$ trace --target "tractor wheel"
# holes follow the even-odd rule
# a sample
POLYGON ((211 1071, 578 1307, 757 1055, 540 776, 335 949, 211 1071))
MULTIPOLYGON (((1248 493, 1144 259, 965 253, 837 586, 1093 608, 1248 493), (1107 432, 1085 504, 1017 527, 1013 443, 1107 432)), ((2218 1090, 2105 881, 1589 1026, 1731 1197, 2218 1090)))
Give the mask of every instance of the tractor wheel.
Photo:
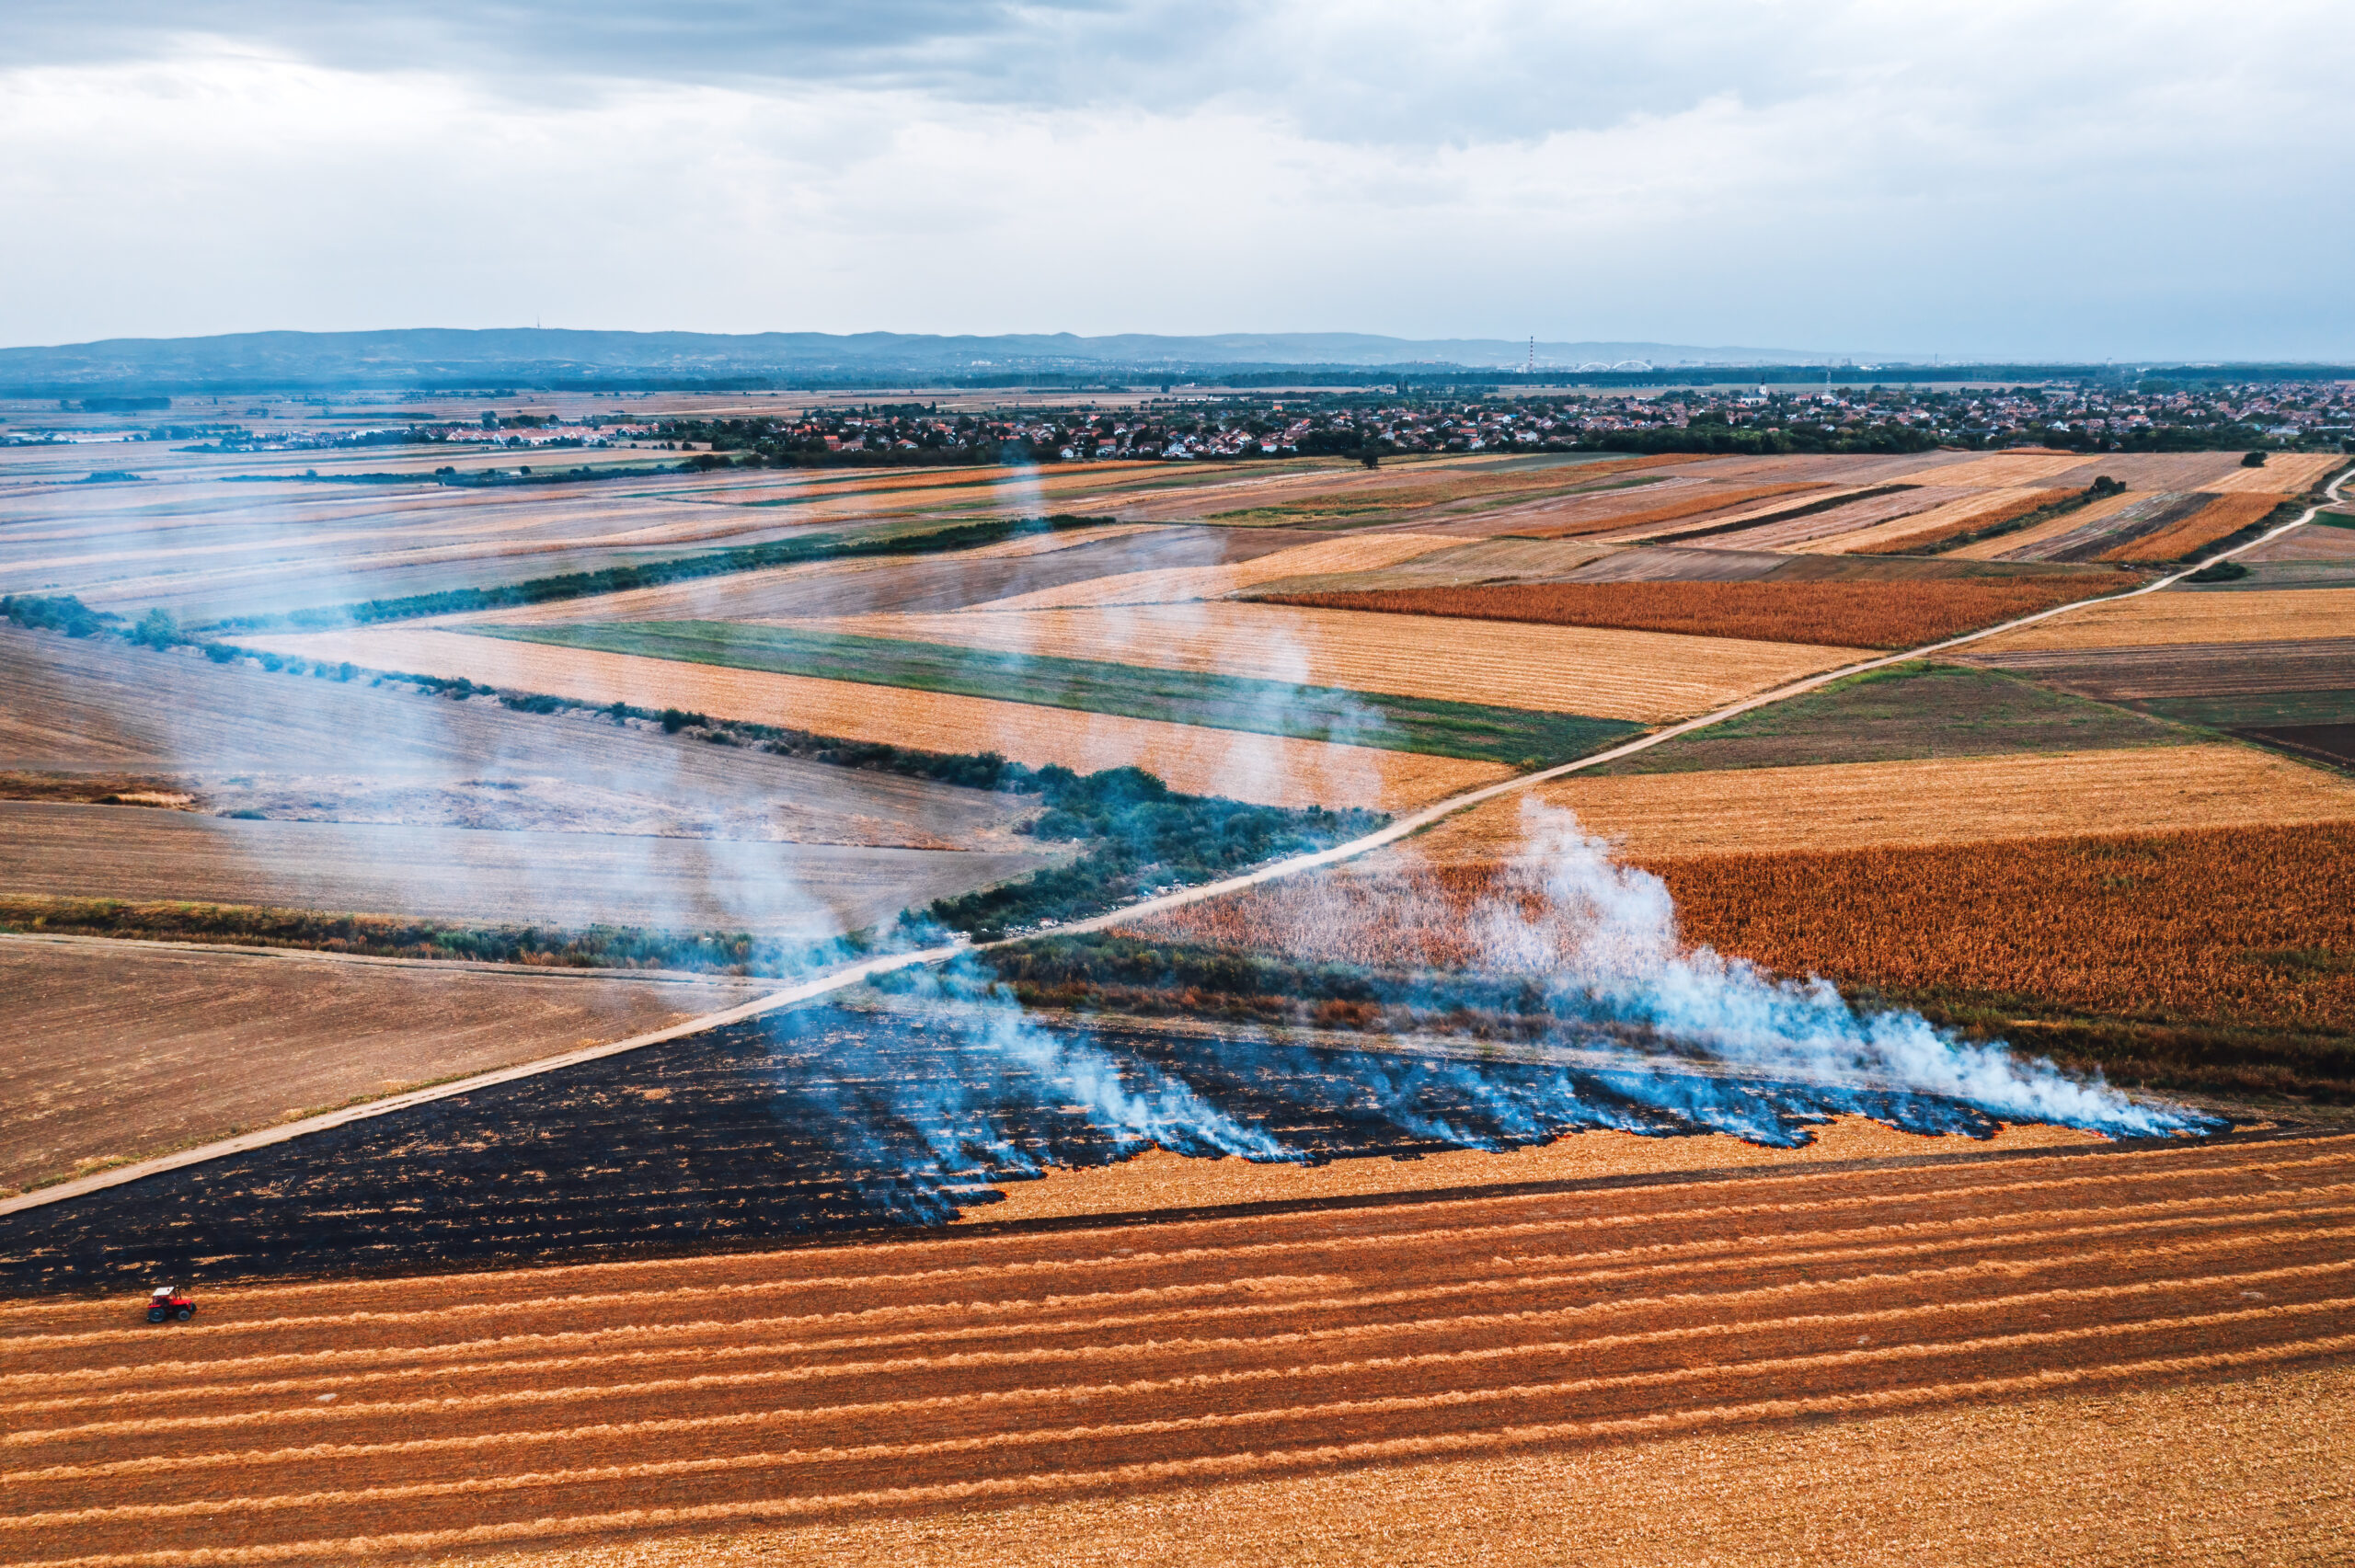
POLYGON ((192 1319, 194 1308, 188 1306, 183 1306, 177 1309, 173 1315, 178 1322, 187 1322, 192 1319))
POLYGON ((150 1322, 159 1323, 167 1321, 168 1315, 166 1309, 158 1307, 149 1309, 147 1316, 150 1322))

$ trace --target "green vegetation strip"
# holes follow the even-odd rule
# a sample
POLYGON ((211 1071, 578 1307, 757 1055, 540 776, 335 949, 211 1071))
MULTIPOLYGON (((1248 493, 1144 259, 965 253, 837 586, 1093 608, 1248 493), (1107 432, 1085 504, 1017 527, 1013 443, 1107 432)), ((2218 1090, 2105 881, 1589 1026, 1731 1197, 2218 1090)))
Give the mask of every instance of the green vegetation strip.
POLYGON ((735 547, 692 555, 532 579, 485 588, 468 588, 265 616, 237 618, 217 623, 213 630, 317 629, 554 601, 661 586, 671 583, 831 558, 935 554, 973 548, 1020 536, 1104 525, 1110 518, 1058 514, 1045 517, 993 519, 913 533, 901 527, 852 534, 828 533, 735 547))
POLYGON ((1063 708, 1115 715, 1524 766, 1577 757, 1640 727, 1620 721, 1063 658, 987 651, 936 644, 715 622, 683 622, 472 628, 480 635, 600 651, 1063 708))

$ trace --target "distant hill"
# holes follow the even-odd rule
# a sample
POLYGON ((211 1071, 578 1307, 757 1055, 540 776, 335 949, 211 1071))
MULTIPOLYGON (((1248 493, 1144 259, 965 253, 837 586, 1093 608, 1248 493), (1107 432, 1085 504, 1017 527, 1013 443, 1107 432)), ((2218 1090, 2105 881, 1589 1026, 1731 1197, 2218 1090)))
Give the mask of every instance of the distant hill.
MULTIPOLYGON (((0 349, 0 388, 23 394, 104 385, 191 391, 306 384, 410 386, 566 382, 891 379, 909 376, 980 380, 1023 375, 1124 375, 1136 379, 1290 368, 1518 370, 1530 356, 1528 341, 1481 339, 1414 340, 1359 334, 1232 334, 1202 337, 1032 335, 944 336, 893 334, 619 332, 529 328, 469 330, 423 328, 350 333, 268 332, 174 339, 116 339, 85 344, 0 349)), ((1792 350, 1633 342, 1540 342, 1534 348, 1539 370, 1823 363, 1827 356, 1792 350)))

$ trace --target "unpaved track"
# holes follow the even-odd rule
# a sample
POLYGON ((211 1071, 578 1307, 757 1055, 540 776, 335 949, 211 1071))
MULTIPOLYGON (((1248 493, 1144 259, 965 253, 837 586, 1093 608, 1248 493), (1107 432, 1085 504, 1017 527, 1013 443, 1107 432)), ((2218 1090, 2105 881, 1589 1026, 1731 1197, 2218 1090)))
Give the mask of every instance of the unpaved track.
POLYGON ((299 1562, 1002 1504, 1657 1435, 2236 1375, 2355 1360, 2355 1136, 2313 1136, 1832 1170, 1785 1167, 1728 1175, 1054 1229, 632 1265, 215 1292, 194 1325, 148 1328, 132 1302, 56 1301, 0 1309, 0 1554, 12 1562, 299 1562))
MULTIPOLYGON (((1854 675, 1924 658, 2070 613, 2085 606, 2161 591, 2188 576, 2196 567, 2161 578, 2126 594, 2061 606, 1918 648, 1868 659, 1804 679, 1585 758, 1463 793, 1397 818, 1380 830, 1327 850, 1277 862, 1237 876, 1132 905, 1062 927, 1063 935, 1103 931, 1131 921, 1352 859, 1399 841, 1486 801, 1614 761, 1765 705, 1790 699, 1854 675)), ((595 1057, 616 1054, 848 989, 879 974, 940 962, 965 949, 960 945, 864 961, 814 981, 802 982, 766 999, 670 1029, 534 1064, 304 1121, 66 1184, 0 1203, 3 1215, 313 1132, 595 1057)), ((2330 482, 2322 503, 2311 506, 2294 521, 2202 563, 2226 559, 2270 543, 2311 522, 2325 505, 2338 502, 2354 468, 2330 482)))

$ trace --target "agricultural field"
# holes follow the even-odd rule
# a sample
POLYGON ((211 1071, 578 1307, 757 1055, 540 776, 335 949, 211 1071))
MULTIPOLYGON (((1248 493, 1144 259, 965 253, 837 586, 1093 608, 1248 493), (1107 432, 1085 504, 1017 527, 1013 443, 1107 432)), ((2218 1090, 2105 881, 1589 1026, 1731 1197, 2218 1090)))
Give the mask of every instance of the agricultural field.
POLYGON ((1345 593, 1263 595, 1265 601, 1317 608, 1648 631, 1775 643, 1878 648, 1919 646, 2124 586, 2112 575, 2088 575, 1892 583, 1853 581, 1556 583, 1345 593))
MULTIPOLYGON (((18 1560, 134 1563, 167 1528, 178 1553, 228 1548, 318 1562, 385 1554, 616 1551, 660 1534, 700 1553, 715 1530, 883 1531, 900 1518, 952 1540, 989 1539, 1047 1509, 1188 1504, 1200 1485, 1311 1498, 1367 1471, 1442 1508, 1432 1476, 1676 1459, 1680 1443, 1848 1443, 1963 1418, 2039 1454, 2053 1394, 2196 1434, 2165 1468, 2318 1483, 2330 1445, 2303 1428, 2260 1460, 2219 1439, 2275 1429, 2203 1384, 2254 1378, 2304 1413, 2344 1349, 2343 1137, 1975 1159, 1761 1167, 1644 1183, 1562 1184, 1407 1203, 960 1236, 691 1260, 212 1290, 195 1328, 153 1335, 121 1325, 121 1304, 65 1300, 0 1308, 0 1340, 14 1356, 6 1528, 18 1560), (180 1419, 200 1389, 205 1420, 180 1419)), ((2098 1451, 2155 1462, 2112 1428, 2098 1451)), ((1891 1506, 1877 1492, 1837 1507, 1891 1506)))
MULTIPOLYGON (((1772 768, 1591 779, 1576 775, 1532 793, 1532 798, 1573 811, 1582 825, 1638 859, 1681 853, 1732 853, 1777 848, 1823 850, 2006 841, 2070 832, 2165 830, 2254 823, 2319 823, 2355 820, 2355 782, 2235 745, 2204 744, 1772 768)), ((1508 798, 1475 808, 1417 841, 1432 860, 1443 863, 1510 858, 1528 841, 1520 800, 1508 798)))
MULTIPOLYGON (((683 464, 672 448, 140 452, 141 480, 86 479, 89 452, 0 452, 0 988, 26 1045, 0 1070, 0 1559, 34 1562, 435 1561, 1124 1560, 1183 1525, 1218 1562, 1391 1561, 1402 1538, 1335 1539, 1337 1516, 1477 1527, 1451 1560, 1723 1554, 1710 1507, 1758 1521, 1742 1547, 1822 1556, 1824 1519, 1867 1521, 1890 1555, 2058 1560, 2092 1528, 2041 1516, 1997 1540, 1964 1517, 2039 1465, 2115 1545, 2219 1541, 2192 1479, 2292 1499, 2230 1542, 2246 1555, 2327 1553, 2311 1497, 2335 1482, 2349 1356, 2345 1187, 2355 1178, 2355 549, 2320 525, 2170 591, 2094 604, 2234 539, 2342 460, 2028 451, 1749 457, 1549 452, 1511 420, 1462 454, 1328 456, 921 468, 885 437, 865 468, 683 464), (1858 675, 1868 659, 2058 608, 2037 626, 1858 675), (163 1281, 194 1288, 200 1315, 150 1331, 129 1303, 163 1281), (1515 775, 1629 744, 1630 754, 1533 785, 1515 775), (1871 1449, 1837 1489, 1807 1464, 1871 1449), (1453 816, 1384 820, 1496 785, 1453 816)), ((680 419, 772 419, 778 399, 752 393, 651 402, 680 419)), ((549 394, 518 409, 613 409, 549 394)))
POLYGON ((803 624, 813 629, 1036 655, 1134 662, 1151 667, 1260 679, 1283 679, 1356 691, 1646 722, 1688 715, 1844 661, 1842 653, 1792 644, 1449 619, 1408 618, 1211 601, 1198 605, 1002 612, 986 607, 948 616, 883 615, 803 624))
POLYGON ((758 996, 761 983, 721 977, 634 975, 421 961, 355 960, 317 953, 173 945, 55 936, 0 935, 0 988, 9 998, 17 1043, 0 1071, 0 1193, 147 1156, 348 1102, 672 1026, 758 996))
POLYGON ((1385 809, 1437 798, 1510 774, 1500 764, 1063 709, 1031 704, 874 685, 431 629, 386 627, 346 632, 247 638, 251 644, 315 659, 348 659, 370 668, 420 670, 601 705, 617 701, 798 728, 852 740, 955 752, 994 750, 1033 766, 1063 765, 1083 773, 1127 765, 1142 766, 1178 789, 1278 805, 1374 803, 1385 809))

